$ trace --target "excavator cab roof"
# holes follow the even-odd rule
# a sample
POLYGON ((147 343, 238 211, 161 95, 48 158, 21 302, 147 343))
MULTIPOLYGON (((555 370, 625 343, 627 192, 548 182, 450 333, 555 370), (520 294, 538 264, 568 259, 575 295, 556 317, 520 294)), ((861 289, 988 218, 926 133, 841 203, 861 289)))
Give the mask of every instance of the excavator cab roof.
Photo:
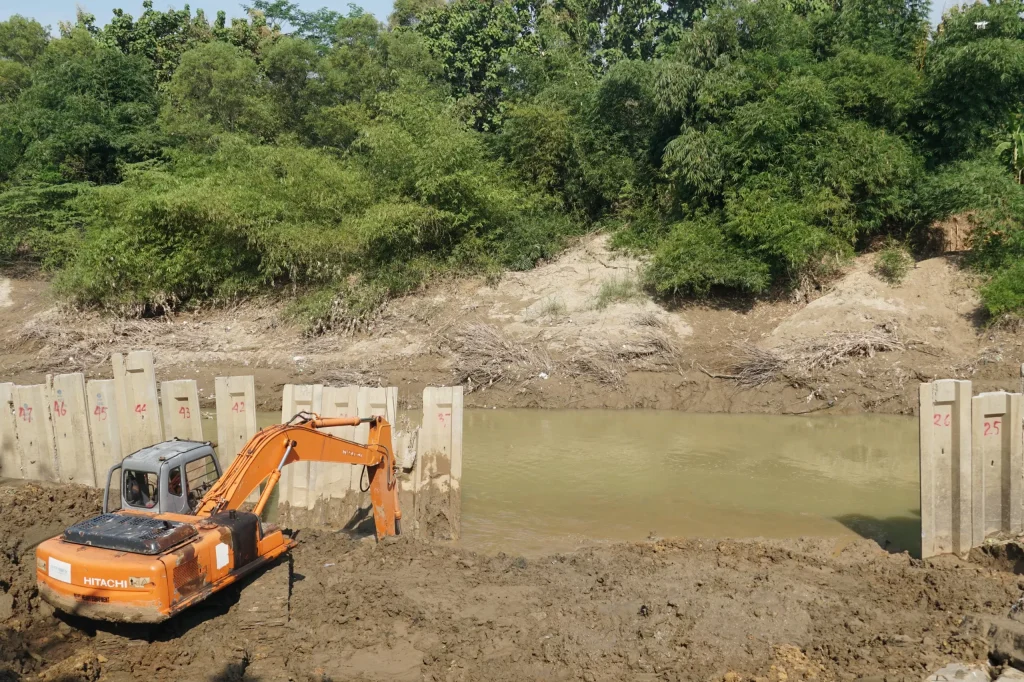
POLYGON ((201 449, 209 450, 208 454, 213 454, 213 449, 210 442, 204 442, 174 439, 149 446, 141 449, 127 456, 119 465, 136 470, 158 473, 164 462, 168 462, 179 456, 201 449))
POLYGON ((173 439, 143 448, 127 456, 108 470, 104 496, 104 513, 120 507, 153 513, 167 513, 190 514, 206 492, 220 476, 222 471, 212 444, 208 442, 173 439))

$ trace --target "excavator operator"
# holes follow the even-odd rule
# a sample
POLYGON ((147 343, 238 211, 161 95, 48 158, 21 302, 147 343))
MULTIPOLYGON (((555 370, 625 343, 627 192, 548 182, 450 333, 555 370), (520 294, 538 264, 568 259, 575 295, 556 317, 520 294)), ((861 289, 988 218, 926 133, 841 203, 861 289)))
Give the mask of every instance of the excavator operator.
POLYGON ((151 508, 155 506, 156 502, 156 498, 151 498, 145 486, 140 483, 137 474, 129 472, 126 477, 126 487, 125 494, 127 502, 132 505, 140 507, 151 508))

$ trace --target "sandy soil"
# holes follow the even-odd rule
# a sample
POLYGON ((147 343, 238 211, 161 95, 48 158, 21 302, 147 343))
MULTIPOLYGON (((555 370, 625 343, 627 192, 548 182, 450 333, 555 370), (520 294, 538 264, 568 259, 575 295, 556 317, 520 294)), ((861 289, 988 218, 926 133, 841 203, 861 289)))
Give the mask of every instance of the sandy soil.
POLYGON ((642 263, 608 250, 606 236, 586 237, 556 261, 524 273, 508 273, 494 286, 473 278, 437 283, 424 291, 392 303, 367 331, 307 338, 283 316, 284 302, 273 300, 251 301, 234 308, 196 311, 170 319, 126 320, 62 309, 52 302, 46 281, 23 276, 0 281, 0 307, 0 378, 23 382, 39 381, 47 372, 82 371, 93 377, 109 376, 109 353, 143 348, 155 350, 160 378, 197 378, 203 396, 212 397, 214 376, 229 373, 253 373, 263 408, 278 409, 281 385, 288 382, 379 383, 401 386, 403 399, 414 405, 423 386, 461 381, 472 389, 466 402, 472 406, 572 407, 649 407, 699 411, 802 413, 817 411, 910 413, 915 408, 917 381, 938 378, 973 378, 977 390, 1016 389, 1024 350, 1024 334, 981 326, 974 286, 952 256, 919 261, 901 285, 891 286, 872 274, 873 254, 854 260, 843 276, 821 291, 797 292, 787 299, 721 302, 668 309, 630 288, 642 263), (902 350, 855 358, 828 369, 784 374, 756 389, 726 377, 734 374, 740 347, 778 349, 809 342, 828 334, 865 332, 882 327, 891 330, 903 344, 902 350), (610 281, 628 294, 623 298, 601 298, 610 281))
POLYGON ((847 680, 863 677, 916 680, 950 660, 972 661, 985 658, 984 646, 957 633, 965 613, 1003 614, 1020 595, 1024 581, 994 563, 949 559, 923 562, 888 554, 867 541, 668 541, 607 545, 539 559, 474 554, 450 545, 403 539, 381 544, 324 532, 303 532, 293 560, 158 627, 99 625, 55 613, 35 595, 33 547, 39 540, 98 510, 99 491, 73 486, 40 488, 30 484, 0 491, 0 680, 428 680, 772 680, 847 680), (290 580, 289 610, 280 624, 264 625, 249 605, 268 580, 290 580))

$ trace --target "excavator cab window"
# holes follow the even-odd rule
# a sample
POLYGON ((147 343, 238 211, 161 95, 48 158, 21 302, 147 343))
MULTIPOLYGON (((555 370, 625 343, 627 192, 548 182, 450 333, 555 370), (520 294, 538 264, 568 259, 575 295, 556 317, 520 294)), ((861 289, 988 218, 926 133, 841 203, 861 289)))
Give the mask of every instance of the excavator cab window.
POLYGON ((173 496, 180 497, 182 493, 182 487, 181 466, 171 469, 168 479, 168 493, 173 496))
POLYGON ((194 511, 205 494, 213 485, 219 477, 216 465, 212 456, 208 455, 185 464, 188 505, 194 511))
POLYGON ((157 506, 159 499, 158 477, 156 473, 127 470, 124 475, 124 481, 123 500, 127 505, 140 508, 151 509, 157 506))

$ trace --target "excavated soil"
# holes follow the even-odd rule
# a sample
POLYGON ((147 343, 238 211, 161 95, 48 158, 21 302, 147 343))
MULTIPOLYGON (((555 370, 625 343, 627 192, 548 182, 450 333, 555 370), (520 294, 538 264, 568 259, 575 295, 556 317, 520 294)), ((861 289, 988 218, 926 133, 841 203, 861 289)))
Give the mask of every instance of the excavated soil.
POLYGON ((886 553, 867 541, 652 540, 645 543, 608 545, 540 559, 472 554, 455 546, 403 538, 383 543, 324 532, 302 531, 291 561, 213 598, 170 622, 154 627, 100 625, 55 614, 33 594, 33 543, 45 534, 98 510, 98 491, 73 486, 0 488, 0 629, 0 680, 404 680, 772 680, 920 679, 949 660, 983 660, 985 645, 958 635, 960 621, 967 613, 1004 614, 1024 589, 1024 582, 997 561, 971 562, 952 559, 924 562, 886 553), (266 581, 290 581, 288 610, 261 615, 253 597, 278 589, 266 581))

